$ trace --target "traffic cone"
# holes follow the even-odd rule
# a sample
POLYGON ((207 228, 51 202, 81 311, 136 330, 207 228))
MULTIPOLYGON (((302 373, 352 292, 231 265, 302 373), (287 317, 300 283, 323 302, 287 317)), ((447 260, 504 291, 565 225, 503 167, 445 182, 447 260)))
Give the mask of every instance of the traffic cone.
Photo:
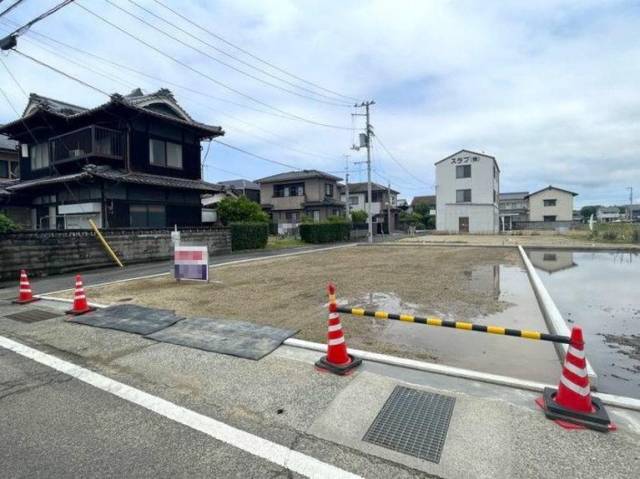
POLYGON ((76 276, 73 309, 66 311, 67 314, 78 315, 84 314, 91 311, 95 311, 95 308, 89 306, 87 302, 86 297, 84 290, 81 276, 78 274, 76 276))
POLYGON ((570 342, 564 362, 559 384, 557 390, 545 387, 542 398, 538 398, 536 402, 544 411, 547 417, 554 420, 563 427, 569 429, 581 429, 588 428, 605 432, 617 428, 610 420, 606 411, 600 400, 591 396, 590 387, 585 356, 583 335, 581 327, 573 327, 571 333, 570 342))
POLYGON ((347 352, 347 347, 342 329, 339 313, 337 312, 336 295, 336 288, 334 284, 329 283, 327 289, 329 296, 328 338, 328 344, 327 355, 318 360, 315 365, 318 369, 340 375, 344 375, 349 373, 363 362, 361 359, 350 356, 347 352))
POLYGON ((24 269, 20 271, 19 290, 19 295, 17 299, 12 302, 18 304, 25 304, 40 300, 33 296, 32 292, 26 271, 24 269))

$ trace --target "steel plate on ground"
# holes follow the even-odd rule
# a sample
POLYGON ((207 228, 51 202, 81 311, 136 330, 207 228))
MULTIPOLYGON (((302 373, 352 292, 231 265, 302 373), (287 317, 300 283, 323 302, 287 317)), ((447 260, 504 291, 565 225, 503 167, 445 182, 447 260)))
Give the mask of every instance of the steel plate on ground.
POLYGON ((17 321, 28 323, 38 322, 50 319, 57 317, 64 316, 64 313, 60 311, 54 312, 46 310, 38 309, 31 309, 27 310, 5 315, 6 318, 17 321))
POLYGON ((249 322, 199 317, 187 319, 171 327, 146 336, 150 339, 213 352, 231 355, 254 360, 260 359, 274 350, 286 339, 295 334, 298 330, 289 330, 253 324, 249 322))
POLYGON ((144 335, 150 334, 170 326, 181 320, 183 317, 176 316, 173 310, 158 309, 150 308, 132 304, 121 304, 97 310, 93 312, 70 318, 66 321, 97 327, 117 330, 144 335))
POLYGON ((446 438, 453 409, 455 402, 455 398, 400 386, 396 386, 362 440, 393 450, 435 463, 439 463, 446 438))

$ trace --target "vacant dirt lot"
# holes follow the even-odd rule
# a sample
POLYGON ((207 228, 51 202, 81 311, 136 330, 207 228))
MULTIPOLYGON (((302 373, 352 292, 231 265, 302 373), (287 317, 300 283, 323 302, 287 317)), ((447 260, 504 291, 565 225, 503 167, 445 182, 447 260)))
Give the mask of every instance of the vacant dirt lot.
MULTIPOLYGON (((484 277, 475 272, 491 271, 497 265, 521 264, 516 250, 471 248, 371 247, 359 246, 299 256, 215 268, 211 270, 212 283, 176 282, 169 276, 122 283, 87 290, 90 301, 107 304, 127 301, 155 307, 174 309, 180 314, 245 320, 301 330, 296 337, 324 343, 326 336, 326 283, 331 280, 338 285, 338 299, 351 305, 371 305, 370 294, 381 293, 386 300, 396 298, 398 307, 422 314, 447 314, 462 320, 504 310, 509 304, 499 301, 491 287, 483 288, 484 277)), ((435 359, 422 348, 408 355, 407 347, 385 342, 380 333, 388 324, 379 320, 344 317, 351 347, 405 355, 426 359, 435 359)))

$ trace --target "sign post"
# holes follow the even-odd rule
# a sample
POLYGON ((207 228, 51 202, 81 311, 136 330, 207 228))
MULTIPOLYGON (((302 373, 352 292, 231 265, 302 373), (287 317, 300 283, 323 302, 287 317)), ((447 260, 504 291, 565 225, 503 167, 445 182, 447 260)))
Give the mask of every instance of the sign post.
POLYGON ((174 251, 174 276, 177 281, 183 280, 209 281, 208 250, 206 246, 182 246, 176 245, 174 251))

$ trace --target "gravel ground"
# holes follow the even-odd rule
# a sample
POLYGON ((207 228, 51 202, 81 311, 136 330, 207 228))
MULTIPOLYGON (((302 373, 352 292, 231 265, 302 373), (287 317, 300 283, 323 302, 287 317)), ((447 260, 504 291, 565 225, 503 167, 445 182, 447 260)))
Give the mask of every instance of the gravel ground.
MULTIPOLYGON (((372 293, 384 293, 385 297, 400 298, 399 308, 422 314, 446 314, 461 320, 502 311, 509 307, 509 303, 497 300, 490 288, 479 288, 471 282, 471 271, 496 265, 519 265, 520 261, 516 250, 472 248, 409 248, 361 246, 350 248, 211 269, 211 283, 183 282, 179 284, 167 276, 87 289, 89 300, 104 304, 128 302, 161 308, 175 309, 178 314, 243 320, 301 330, 296 337, 323 343, 326 339, 326 284, 330 279, 338 285, 338 299, 354 306, 367 304, 367 297, 372 293)), ((348 334, 349 346, 422 359, 438 359, 425 350, 412 350, 407 346, 384 342, 381 333, 388 323, 370 318, 347 318, 343 319, 348 334)))

